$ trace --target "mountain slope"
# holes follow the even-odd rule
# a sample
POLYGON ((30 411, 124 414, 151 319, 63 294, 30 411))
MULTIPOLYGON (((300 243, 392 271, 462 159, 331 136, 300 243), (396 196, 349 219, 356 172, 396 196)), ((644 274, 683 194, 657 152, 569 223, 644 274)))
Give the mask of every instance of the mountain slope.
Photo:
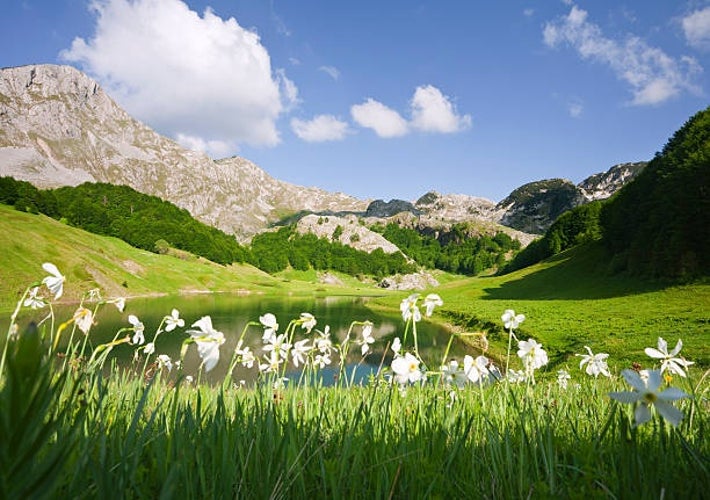
POLYGON ((243 239, 248 238, 285 214, 307 209, 316 211, 335 210, 364 210, 368 203, 343 194, 335 194, 314 188, 305 188, 276 180, 251 162, 238 157, 214 161, 204 154, 188 150, 158 134, 126 113, 89 77, 69 66, 40 65, 0 69, 0 174, 31 182, 40 187, 75 185, 88 181, 127 185, 141 192, 158 196, 186 209, 198 219, 243 239))

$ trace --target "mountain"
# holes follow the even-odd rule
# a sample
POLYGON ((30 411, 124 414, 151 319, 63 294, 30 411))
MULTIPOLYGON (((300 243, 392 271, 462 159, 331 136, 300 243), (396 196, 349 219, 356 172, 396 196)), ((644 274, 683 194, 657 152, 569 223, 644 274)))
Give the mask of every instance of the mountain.
POLYGON ((237 157, 214 161, 204 154, 188 150, 155 132, 129 115, 108 96, 94 80, 70 66, 39 65, 1 69, 0 74, 0 174, 27 181, 44 188, 95 182, 127 185, 141 192, 161 197, 187 210, 197 219, 235 235, 242 240, 247 239, 273 222, 298 211, 364 211, 368 203, 340 193, 331 193, 315 188, 307 188, 276 180, 250 161, 237 157))
POLYGON ((592 175, 577 185, 566 179, 554 179, 531 182, 516 189, 507 197, 496 205, 497 213, 501 214, 499 223, 528 233, 543 234, 562 213, 589 202, 608 198, 637 176, 646 167, 647 161, 615 165, 606 172, 592 175))
MULTIPOLYGON (((393 220, 430 234, 448 231, 451 225, 460 222, 474 222, 491 235, 503 229, 524 244, 547 229, 562 212, 589 201, 608 197, 635 176, 645 163, 617 165, 604 174, 595 174, 576 186, 568 181, 557 179, 534 182, 518 188, 498 204, 487 199, 461 194, 427 193, 414 202, 398 200, 368 202, 340 193, 332 193, 313 187, 302 187, 275 179, 246 158, 234 157, 214 161, 204 154, 186 149, 134 119, 114 102, 94 80, 71 66, 37 65, 0 69, 0 174, 28 181, 41 188, 78 185, 84 182, 100 182, 129 186, 140 192, 157 196, 187 210, 197 219, 236 236, 243 242, 277 222, 296 222, 308 214, 364 217, 368 223, 393 220)), ((357 238, 375 241, 376 236, 361 234, 359 228, 357 238)), ((317 231, 310 223, 300 225, 302 230, 317 231)))

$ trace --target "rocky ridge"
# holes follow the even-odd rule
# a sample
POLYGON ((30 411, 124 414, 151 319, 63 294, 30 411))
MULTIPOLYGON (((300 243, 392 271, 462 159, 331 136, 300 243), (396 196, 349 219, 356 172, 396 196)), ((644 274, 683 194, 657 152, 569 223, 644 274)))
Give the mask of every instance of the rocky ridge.
POLYGON ((285 215, 303 210, 319 211, 338 210, 364 211, 368 203, 340 193, 332 193, 316 188, 306 188, 277 180, 248 160, 237 157, 214 161, 205 154, 188 150, 155 132, 126 113, 89 77, 70 66, 40 65, 0 69, 0 175, 9 175, 45 188, 79 184, 88 181, 127 185, 141 192, 163 198, 187 210, 196 218, 245 240, 285 215))

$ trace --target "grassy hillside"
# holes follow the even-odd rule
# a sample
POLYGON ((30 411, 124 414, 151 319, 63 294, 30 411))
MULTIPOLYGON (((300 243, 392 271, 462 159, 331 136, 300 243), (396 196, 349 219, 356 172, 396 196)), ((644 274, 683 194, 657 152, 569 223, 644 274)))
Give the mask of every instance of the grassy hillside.
MULTIPOLYGON (((535 338, 549 351, 551 364, 546 371, 554 374, 561 368, 577 370, 580 360, 574 353, 583 353, 586 344, 595 352, 610 353, 609 365, 618 371, 631 365, 632 361, 651 361, 643 352, 644 347, 655 347, 659 336, 664 338, 672 348, 680 337, 684 344, 681 354, 705 368, 710 367, 710 285, 706 282, 670 287, 621 276, 608 276, 604 250, 598 242, 573 248, 541 263, 505 276, 471 278, 446 284, 433 291, 441 295, 445 303, 440 315, 448 322, 467 332, 487 331, 491 354, 502 357, 507 349, 507 338, 499 318, 505 309, 512 309, 527 316, 517 333, 520 339, 535 338)), ((394 307, 396 299, 382 299, 381 303, 394 307)))
POLYGON ((18 211, 0 204, 0 230, 3 236, 0 243, 0 310, 11 310, 27 286, 45 276, 40 264, 47 261, 54 263, 67 278, 63 300, 77 300, 89 289, 99 287, 106 297, 146 295, 160 293, 181 293, 211 291, 236 292, 246 290, 257 292, 281 291, 298 292, 329 291, 322 287, 318 290, 310 285, 275 278, 249 265, 222 266, 186 253, 173 252, 173 255, 160 255, 134 248, 115 238, 99 236, 68 226, 43 215, 34 215, 18 211))

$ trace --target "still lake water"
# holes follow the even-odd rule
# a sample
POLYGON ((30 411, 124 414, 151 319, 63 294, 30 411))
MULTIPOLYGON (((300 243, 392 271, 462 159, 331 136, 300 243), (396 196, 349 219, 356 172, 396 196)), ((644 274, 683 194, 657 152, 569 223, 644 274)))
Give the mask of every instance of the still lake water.
MULTIPOLYGON (((145 342, 151 342, 163 317, 170 314, 175 307, 185 321, 185 328, 161 333, 156 342, 156 351, 152 358, 165 353, 173 360, 179 359, 182 342, 188 335, 184 331, 202 317, 209 315, 215 329, 224 333, 226 340, 220 349, 220 361, 212 371, 202 376, 203 381, 213 383, 223 381, 238 340, 248 322, 258 322, 261 315, 269 312, 275 315, 279 324, 279 333, 284 333, 291 320, 298 318, 303 311, 313 314, 318 322, 315 329, 323 331, 328 324, 333 343, 339 343, 344 339, 352 322, 370 320, 373 324, 373 336, 376 340, 366 360, 361 363, 360 346, 352 343, 347 361, 348 371, 355 369, 355 382, 362 380, 376 372, 383 359, 386 345, 397 336, 402 337, 406 326, 399 314, 391 315, 373 311, 365 306, 367 298, 357 297, 335 297, 315 298, 311 297, 215 294, 128 299, 125 312, 121 313, 112 305, 106 304, 100 308, 90 335, 91 345, 95 346, 111 341, 119 329, 130 326, 127 320, 129 314, 135 315, 145 324, 145 342)), ((450 337, 444 328, 426 321, 417 324, 420 353, 430 368, 438 368, 450 337)), ((263 328, 251 326, 243 339, 259 359, 264 355, 262 338, 263 328)), ((121 366, 130 366, 133 360, 134 346, 118 345, 109 355, 121 366)), ((200 361, 195 344, 190 346, 184 361, 184 373, 197 377, 200 361)), ((252 369, 238 367, 234 374, 234 381, 244 380, 250 384, 258 375, 257 363, 252 369)), ((337 371, 338 357, 334 354, 332 368, 321 370, 324 385, 331 383, 337 371)), ((77 306, 55 308, 57 324, 70 318, 77 306)), ((461 357, 467 350, 464 345, 454 342, 449 356, 461 357)), ((315 331, 309 335, 298 326, 293 341, 315 337, 315 331)), ((18 319, 21 327, 25 326, 31 311, 23 309, 18 319)), ((287 378, 298 378, 300 372, 289 366, 287 378)), ((361 327, 355 326, 350 338, 360 340, 361 327)), ((0 325, 6 331, 8 318, 3 318, 0 325)), ((405 348, 411 350, 411 331, 405 348)), ((391 351, 383 362, 389 366, 391 351)), ((136 365, 143 366, 143 359, 136 365)), ((93 304, 85 304, 90 310, 93 304)), ((75 335, 84 336, 79 331, 75 335)))

